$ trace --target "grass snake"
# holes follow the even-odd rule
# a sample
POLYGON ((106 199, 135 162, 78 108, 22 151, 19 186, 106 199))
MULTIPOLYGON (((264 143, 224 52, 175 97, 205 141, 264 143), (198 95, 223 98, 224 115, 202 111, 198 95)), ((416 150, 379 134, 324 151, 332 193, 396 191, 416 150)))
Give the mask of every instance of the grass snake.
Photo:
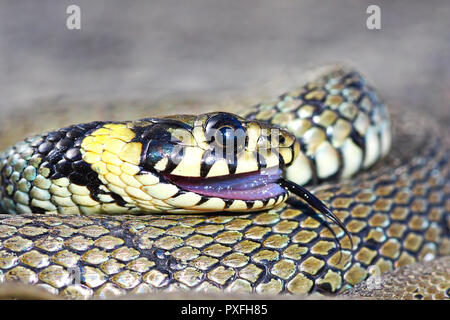
POLYGON ((116 297, 128 294, 160 295, 164 292, 270 294, 319 294, 391 298, 449 298, 449 222, 450 202, 448 129, 411 112, 388 111, 375 91, 357 71, 343 67, 334 67, 303 86, 267 102, 245 109, 237 115, 225 112, 145 118, 132 121, 97 121, 74 125, 27 138, 0 153, 0 241, 0 282, 12 287, 19 282, 39 287, 68 298, 116 297))

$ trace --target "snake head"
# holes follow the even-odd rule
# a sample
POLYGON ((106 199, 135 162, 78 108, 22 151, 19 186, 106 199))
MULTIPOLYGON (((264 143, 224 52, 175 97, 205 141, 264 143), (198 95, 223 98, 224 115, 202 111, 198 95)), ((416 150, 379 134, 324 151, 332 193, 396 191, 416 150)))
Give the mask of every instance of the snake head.
MULTIPOLYGON (((142 143, 141 174, 147 173, 158 177, 160 181, 176 187, 180 193, 190 193, 200 197, 203 202, 213 199, 219 206, 211 206, 207 211, 225 210, 227 205, 233 210, 266 209, 284 201, 288 192, 276 183, 282 174, 284 167, 292 163, 299 151, 299 145, 294 136, 286 130, 258 121, 250 121, 230 113, 215 112, 199 115, 178 115, 155 119, 149 118, 135 122, 133 130, 138 133, 138 141, 142 143)), ((180 206, 184 209, 192 207, 191 203, 184 208, 180 201, 180 206)))
POLYGON ((144 133, 143 138, 148 143, 146 163, 147 167, 154 167, 158 171, 180 176, 206 178, 252 172, 265 168, 279 166, 283 167, 291 164, 298 152, 299 146, 294 136, 285 130, 256 121, 249 121, 229 113, 217 112, 194 116, 187 115, 167 117, 159 120, 144 133))

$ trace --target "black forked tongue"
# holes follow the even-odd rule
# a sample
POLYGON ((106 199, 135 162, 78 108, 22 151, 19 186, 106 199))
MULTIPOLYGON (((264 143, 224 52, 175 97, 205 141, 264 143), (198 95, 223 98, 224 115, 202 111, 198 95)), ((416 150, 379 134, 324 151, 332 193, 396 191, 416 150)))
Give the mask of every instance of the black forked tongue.
MULTIPOLYGON (((294 194, 298 196, 315 209, 321 213, 328 218, 342 229, 350 240, 351 248, 353 248, 353 242, 350 234, 340 219, 319 199, 303 187, 291 181, 284 179, 279 179, 278 182, 281 186, 289 191, 294 194)), ((339 240, 337 242, 340 250, 341 247, 339 240)))

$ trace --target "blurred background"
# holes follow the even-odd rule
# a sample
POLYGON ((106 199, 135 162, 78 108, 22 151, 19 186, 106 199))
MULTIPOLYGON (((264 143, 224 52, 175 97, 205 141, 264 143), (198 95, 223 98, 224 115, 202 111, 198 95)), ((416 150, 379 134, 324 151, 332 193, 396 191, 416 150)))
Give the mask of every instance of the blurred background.
POLYGON ((174 1, 52 0, 1 0, 0 5, 0 131, 2 142, 15 139, 20 127, 26 132, 39 131, 50 126, 30 115, 30 110, 38 116, 60 114, 56 117, 64 124, 75 123, 74 118, 90 121, 100 117, 115 118, 136 118, 135 114, 148 116, 179 112, 190 113, 206 109, 210 110, 225 109, 232 110, 282 93, 303 83, 307 71, 313 67, 336 62, 346 62, 364 73, 390 105, 405 105, 439 117, 440 121, 448 124, 450 107, 450 1, 424 1, 402 0, 391 1, 309 0, 239 0, 227 1, 205 0, 174 1), (67 30, 66 25, 66 9, 71 3, 81 7, 81 30, 67 30), (368 30, 366 26, 367 8, 371 3, 381 7, 381 30, 368 30))

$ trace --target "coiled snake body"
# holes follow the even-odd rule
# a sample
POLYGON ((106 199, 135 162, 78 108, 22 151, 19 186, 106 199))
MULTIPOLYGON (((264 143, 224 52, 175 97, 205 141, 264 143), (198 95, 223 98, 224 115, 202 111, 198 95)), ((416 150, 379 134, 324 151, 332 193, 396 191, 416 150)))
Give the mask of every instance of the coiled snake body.
MULTIPOLYGON (((394 145, 394 155, 377 164, 378 160, 387 154, 391 146, 391 127, 389 115, 374 91, 356 71, 336 68, 301 87, 270 102, 247 109, 239 116, 222 112, 197 115, 181 115, 122 122, 94 122, 72 126, 26 139, 0 154, 0 204, 5 214, 0 216, 0 283, 16 280, 43 287, 53 293, 72 298, 108 297, 125 294, 183 290, 305 294, 315 292, 330 294, 341 293, 367 279, 371 273, 380 274, 408 264, 449 254, 449 145, 447 139, 438 137, 429 126, 421 126, 419 121, 413 130, 402 129, 394 145), (314 192, 332 211, 299 186, 326 183, 314 192), (306 202, 289 195, 289 191, 299 194, 306 202), (319 215, 314 209, 324 213, 333 223, 319 215)), ((441 258, 433 279, 426 278, 418 285, 406 274, 400 297, 449 298, 448 259, 441 258)), ((408 122, 411 116, 402 115, 402 121, 408 122)))

